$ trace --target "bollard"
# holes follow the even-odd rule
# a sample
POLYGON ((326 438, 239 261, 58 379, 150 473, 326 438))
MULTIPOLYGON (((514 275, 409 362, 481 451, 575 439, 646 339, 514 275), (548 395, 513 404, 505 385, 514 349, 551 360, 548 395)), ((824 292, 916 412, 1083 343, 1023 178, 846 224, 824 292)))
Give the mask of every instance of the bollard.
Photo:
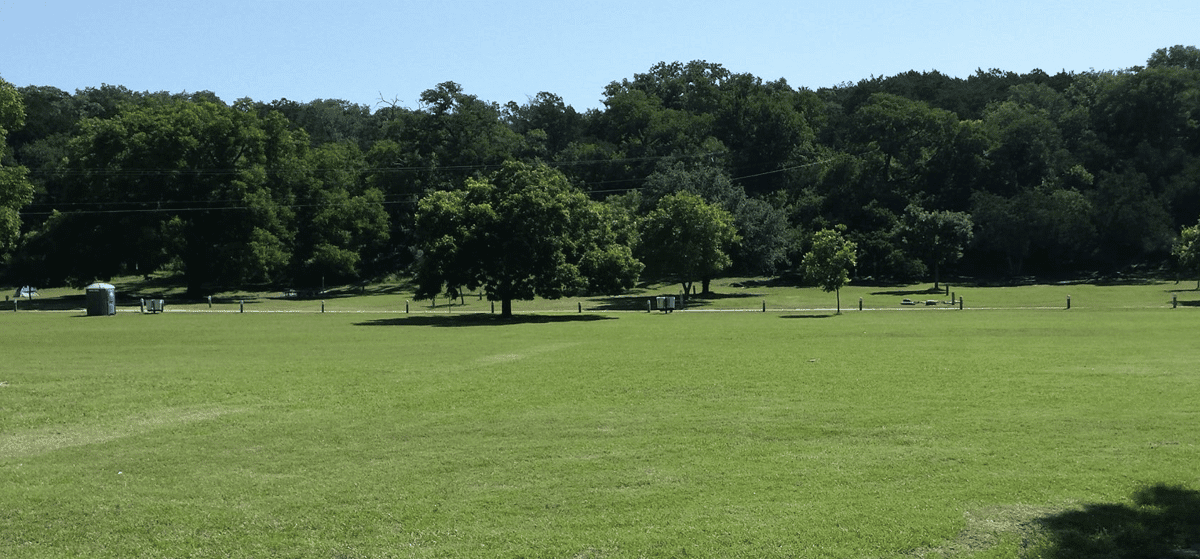
POLYGON ((409 301, 406 300, 405 311, 406 314, 409 314, 409 301))
POLYGON ((948 284, 947 283, 945 290, 947 295, 951 294, 950 293, 950 289, 948 284))
POLYGON ((863 309, 863 299, 861 296, 859 299, 859 310, 862 311, 863 309))
POLYGON ((239 311, 240 313, 244 313, 244 300, 240 300, 239 303, 239 311))
POLYGON ((647 302, 647 311, 648 313, 652 312, 652 300, 648 299, 647 302))
POLYGON ((325 311, 325 303, 323 300, 321 303, 321 313, 324 313, 325 311))
POLYGON ((582 314, 582 305, 580 301, 578 304, 578 313, 582 314))
POLYGON ((1069 310, 1071 307, 1071 296, 1067 294, 1066 299, 1066 308, 1069 310))
POLYGON ((959 310, 963 310, 963 298, 960 296, 958 300, 959 308, 959 310))
POLYGON ((1177 308, 1177 294, 1173 292, 1172 297, 1172 307, 1173 309, 1177 308))
POLYGON ((766 306, 765 299, 762 304, 762 312, 766 313, 766 306))
POLYGON ((140 302, 140 312, 145 315, 145 299, 141 297, 140 302))

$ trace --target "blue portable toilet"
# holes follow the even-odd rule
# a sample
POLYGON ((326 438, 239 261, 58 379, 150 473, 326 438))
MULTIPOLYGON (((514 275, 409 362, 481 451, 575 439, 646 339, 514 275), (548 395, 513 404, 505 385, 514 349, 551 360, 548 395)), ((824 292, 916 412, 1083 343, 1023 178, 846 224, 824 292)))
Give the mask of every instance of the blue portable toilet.
POLYGON ((115 286, 105 283, 95 283, 86 287, 86 296, 87 316, 108 316, 115 315, 116 311, 115 296, 115 286))

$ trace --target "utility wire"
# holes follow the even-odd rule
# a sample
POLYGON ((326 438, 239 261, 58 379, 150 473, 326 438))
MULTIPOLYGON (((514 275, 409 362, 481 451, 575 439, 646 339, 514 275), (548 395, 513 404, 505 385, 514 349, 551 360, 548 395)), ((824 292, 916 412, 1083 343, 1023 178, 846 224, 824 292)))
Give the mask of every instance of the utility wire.
MULTIPOLYGON (((199 176, 210 175, 233 175, 245 173, 249 169, 225 168, 194 168, 188 169, 170 168, 112 169, 98 168, 30 170, 28 174, 77 176, 88 175, 111 176, 140 176, 185 175, 199 176)), ((453 165, 347 167, 316 168, 306 170, 319 173, 344 172, 375 173, 392 173, 440 171, 484 171, 500 169, 504 164, 475 164, 473 165, 453 165)), ((581 160, 577 161, 561 161, 543 162, 549 167, 566 167, 599 164, 617 164, 674 159, 709 157, 723 155, 728 152, 710 152, 706 153, 684 156, 669 155, 632 158, 581 160)), ((267 173, 276 174, 301 171, 293 168, 268 168, 267 173)))
MULTIPOLYGON (((261 208, 244 205, 244 200, 165 200, 145 202, 130 202, 125 204, 157 206, 152 208, 90 209, 70 210, 58 213, 73 215, 92 215, 178 213, 212 211, 247 211, 261 208), (194 204, 236 204, 198 206, 194 204)), ((459 170, 480 170, 497 169, 500 165, 481 165, 475 166, 417 167, 368 167, 315 169, 318 172, 393 172, 459 170)), ((122 170, 103 171, 99 173, 114 176, 143 176, 176 174, 209 175, 238 174, 244 170, 225 170, 197 169, 193 170, 122 170)), ((864 155, 879 149, 857 154, 842 154, 807 163, 760 173, 730 178, 734 182, 782 173, 823 164, 846 157, 864 155)), ((681 158, 678 156, 657 156, 651 157, 589 160, 583 161, 546 163, 552 166, 574 166, 590 164, 639 162, 681 158)), ((350 207, 353 201, 334 204, 284 204, 273 208, 299 209, 317 207, 350 207)), ((646 177, 584 183, 586 187, 626 183, 644 183, 646 177)), ((53 204, 57 207, 71 206, 80 207, 121 205, 117 202, 66 202, 53 204)), ((603 189, 590 188, 585 191, 590 194, 622 193, 632 190, 639 190, 643 187, 626 187, 603 189)), ((406 196, 407 199, 384 200, 383 206, 412 205, 416 203, 415 196, 406 196)), ((20 216, 53 216, 53 211, 21 211, 20 216)), ((710 152, 689 157, 710 157, 724 154, 728 152, 710 152)), ((88 169, 73 174, 89 174, 88 169)), ((281 169, 267 172, 283 172, 281 169)))

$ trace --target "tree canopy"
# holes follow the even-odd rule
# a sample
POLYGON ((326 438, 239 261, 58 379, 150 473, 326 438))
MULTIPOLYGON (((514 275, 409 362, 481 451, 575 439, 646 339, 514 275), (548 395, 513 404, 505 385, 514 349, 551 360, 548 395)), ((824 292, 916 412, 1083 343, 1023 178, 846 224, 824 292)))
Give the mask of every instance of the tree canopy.
POLYGON ((837 299, 837 313, 840 314, 840 288, 849 283, 849 270, 856 265, 856 244, 844 238, 840 230, 834 229, 823 229, 814 233, 811 242, 811 249, 804 255, 801 263, 807 279, 827 292, 834 291, 837 299))
POLYGON ((733 217, 728 211, 706 202, 699 196, 687 191, 680 191, 660 199, 655 209, 645 217, 642 227, 642 260, 646 262, 648 274, 681 283, 685 294, 691 293, 693 281, 702 281, 702 293, 710 293, 710 281, 733 263, 728 252, 732 245, 740 240, 733 222, 733 217))
POLYGON ((26 117, 22 100, 16 89, 6 81, 0 78, 0 257, 12 248, 20 233, 21 221, 19 213, 20 209, 31 201, 34 193, 33 186, 27 179, 27 168, 13 164, 7 138, 10 131, 23 126, 26 117))
POLYGON ((82 265, 114 273, 175 263, 186 277, 189 293, 198 294, 214 286, 273 281, 285 269, 290 258, 293 182, 306 139, 294 137, 278 114, 263 120, 244 106, 230 107, 209 101, 187 102, 171 100, 151 103, 109 119, 86 119, 80 122, 81 133, 69 144, 69 157, 64 170, 72 175, 70 197, 91 204, 89 211, 66 215, 54 226, 89 231, 103 238, 105 250, 74 254, 69 261, 59 260, 67 275, 86 282, 87 270, 74 267, 82 265))
POLYGON ((640 269, 628 251, 620 250, 615 233, 604 229, 603 211, 582 192, 571 186, 564 175, 546 166, 510 161, 488 177, 467 179, 461 189, 433 191, 421 199, 415 218, 421 253, 417 269, 417 296, 425 298, 446 292, 455 297, 460 289, 482 289, 490 300, 502 302, 502 316, 512 316, 512 300, 529 300, 536 296, 556 298, 591 287, 617 290, 631 287, 640 269))
POLYGON ((1200 223, 1182 229, 1179 239, 1173 247, 1173 254, 1178 260, 1179 267, 1188 273, 1194 274, 1197 278, 1197 289, 1200 289, 1200 223))
POLYGON ((1164 267, 1181 232, 1200 217, 1200 57, 1193 46, 1174 45, 1152 52, 1143 67, 1077 72, 981 70, 963 78, 913 71, 811 90, 742 73, 708 61, 661 62, 604 87, 599 108, 579 112, 550 91, 503 105, 479 98, 451 80, 431 86, 411 107, 384 101, 373 107, 336 99, 224 102, 212 93, 137 92, 112 84, 69 92, 46 86, 13 87, 0 81, 0 274, 12 283, 81 284, 123 273, 181 273, 193 292, 244 285, 311 285, 325 278, 338 283, 417 272, 439 248, 429 245, 420 203, 451 205, 468 184, 491 183, 511 163, 552 170, 590 204, 591 227, 572 242, 606 247, 570 253, 577 276, 569 284, 595 291, 619 289, 643 263, 647 279, 705 283, 717 274, 787 274, 803 271, 799 240, 838 226, 857 248, 858 274, 882 281, 913 281, 931 272, 935 286, 949 273, 1005 277, 1035 274, 1115 273, 1133 266, 1164 267), (683 211, 681 192, 729 215, 726 227, 707 230, 719 245, 688 264, 658 250, 683 240, 667 238, 665 211, 683 211), (952 231, 935 232, 927 225, 950 220, 952 231))
POLYGON ((963 256, 963 251, 973 236, 973 224, 969 214, 964 212, 940 211, 929 211, 914 205, 910 205, 903 216, 901 228, 902 244, 907 251, 928 266, 933 267, 934 289, 939 289, 939 270, 945 264, 956 261, 963 256))

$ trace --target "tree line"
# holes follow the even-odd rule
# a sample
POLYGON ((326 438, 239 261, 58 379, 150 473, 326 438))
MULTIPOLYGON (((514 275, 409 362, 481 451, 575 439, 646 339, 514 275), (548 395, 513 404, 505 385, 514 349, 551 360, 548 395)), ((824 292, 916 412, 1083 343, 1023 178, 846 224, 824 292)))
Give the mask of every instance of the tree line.
POLYGON ((383 100, 374 107, 337 100, 224 102, 211 93, 149 93, 108 85, 69 93, 50 87, 0 85, 0 244, 4 276, 11 284, 80 284, 117 275, 169 270, 182 274, 191 293, 251 285, 304 286, 353 282, 394 273, 413 273, 426 294, 495 284, 497 300, 538 290, 608 292, 645 279, 706 283, 719 274, 775 276, 797 272, 816 240, 834 231, 855 247, 853 275, 884 281, 933 280, 948 272, 1002 277, 1104 273, 1177 262, 1196 268, 1185 233, 1200 216, 1200 49, 1178 45, 1153 52, 1144 66, 1112 71, 1029 73, 981 70, 966 78, 916 71, 810 91, 703 62, 663 63, 605 87, 602 108, 577 111, 551 92, 504 105, 480 99, 450 81, 423 92, 415 108, 383 100), (531 273, 501 281, 494 270, 517 265, 503 258, 486 271, 473 264, 498 251, 526 258, 525 268, 560 271, 555 281, 531 273), (517 235, 517 221, 533 229, 517 235))

